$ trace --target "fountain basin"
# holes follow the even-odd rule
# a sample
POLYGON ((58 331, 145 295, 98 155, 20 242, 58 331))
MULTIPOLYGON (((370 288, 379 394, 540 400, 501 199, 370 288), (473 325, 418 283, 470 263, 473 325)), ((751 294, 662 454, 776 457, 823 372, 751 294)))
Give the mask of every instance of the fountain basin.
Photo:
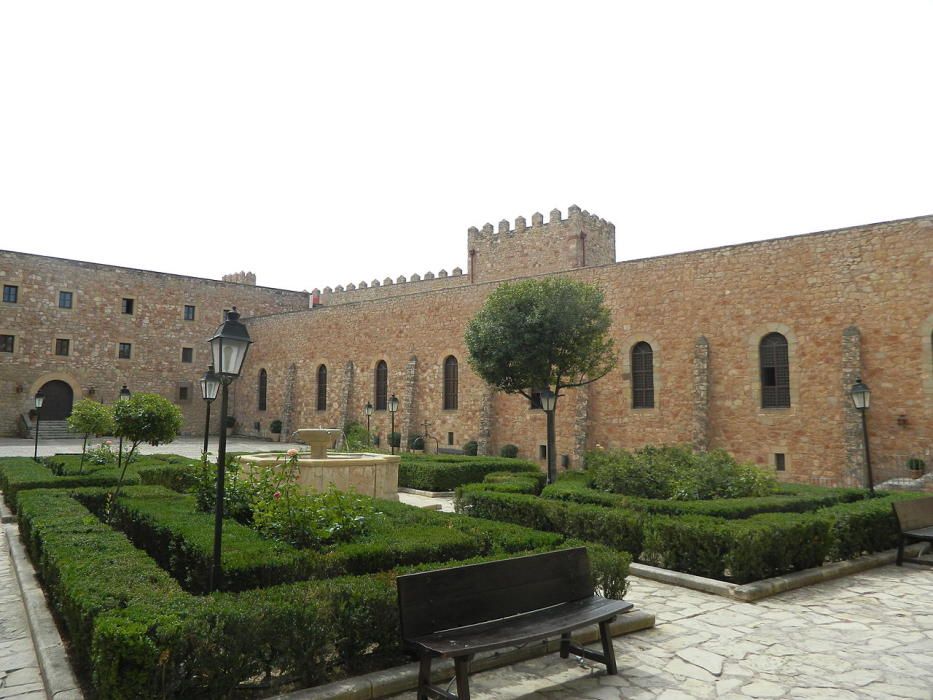
MULTIPOLYGON (((297 483, 303 492, 323 492, 331 484, 341 491, 353 490, 360 494, 394 501, 398 501, 398 473, 400 456, 371 453, 349 453, 325 452, 325 457, 315 457, 313 452, 304 452, 297 455, 298 476, 297 483)), ((246 469, 267 468, 284 464, 289 458, 283 453, 261 453, 240 456, 241 465, 246 469)))

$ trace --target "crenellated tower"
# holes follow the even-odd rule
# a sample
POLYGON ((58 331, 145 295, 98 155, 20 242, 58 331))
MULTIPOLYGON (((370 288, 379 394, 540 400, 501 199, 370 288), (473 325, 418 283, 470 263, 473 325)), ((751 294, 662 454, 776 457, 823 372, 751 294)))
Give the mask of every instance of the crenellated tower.
POLYGON ((541 213, 534 213, 529 227, 524 217, 517 217, 512 228, 507 220, 501 220, 496 229, 489 222, 480 229, 471 226, 468 231, 469 276, 472 283, 493 281, 615 263, 615 225, 572 204, 566 218, 562 218, 560 209, 552 209, 546 224, 541 213))

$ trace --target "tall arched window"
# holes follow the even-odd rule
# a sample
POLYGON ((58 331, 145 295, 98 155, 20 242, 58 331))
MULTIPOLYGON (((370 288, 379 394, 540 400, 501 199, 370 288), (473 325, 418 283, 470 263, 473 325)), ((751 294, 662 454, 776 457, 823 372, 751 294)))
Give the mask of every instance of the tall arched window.
POLYGON ((259 373, 258 392, 258 410, 265 411, 267 407, 267 373, 265 369, 261 369, 259 373))
POLYGON ((387 365, 385 361, 379 361, 376 366, 375 373, 375 381, 374 398, 375 410, 387 410, 388 380, 388 376, 387 365))
POLYGON ((317 411, 325 411, 327 407, 327 370, 326 365, 323 364, 319 366, 317 373, 317 411))
POLYGON ((761 408, 785 408, 790 407, 790 391, 788 345, 785 337, 781 333, 768 333, 759 343, 761 386, 761 408))
POLYGON ((444 381, 443 406, 444 410, 454 410, 458 408, 458 360, 453 356, 448 356, 444 362, 444 381))
POLYGON ((652 347, 647 342, 641 341, 634 345, 631 352, 632 400, 632 408, 654 408, 653 355, 652 347))

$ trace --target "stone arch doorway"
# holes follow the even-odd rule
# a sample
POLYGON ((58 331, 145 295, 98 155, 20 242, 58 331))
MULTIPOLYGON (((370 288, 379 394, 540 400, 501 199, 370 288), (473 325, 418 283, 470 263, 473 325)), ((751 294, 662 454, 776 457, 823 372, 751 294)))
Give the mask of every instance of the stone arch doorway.
POLYGON ((44 393, 45 397, 41 411, 41 420, 63 420, 71 414, 74 398, 73 388, 66 382, 59 380, 51 380, 41 386, 40 390, 44 393))

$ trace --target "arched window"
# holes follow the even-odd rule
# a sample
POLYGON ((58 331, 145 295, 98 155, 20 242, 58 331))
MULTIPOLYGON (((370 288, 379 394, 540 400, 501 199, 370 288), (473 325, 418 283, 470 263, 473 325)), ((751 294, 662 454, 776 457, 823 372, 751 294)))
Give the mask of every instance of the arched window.
POLYGON ((458 360, 453 356, 448 356, 444 362, 443 406, 444 410, 456 410, 458 407, 458 360))
POLYGON ((265 369, 261 369, 259 373, 258 392, 258 410, 265 411, 267 407, 267 373, 265 369))
POLYGON ((631 352, 632 400, 632 408, 654 408, 653 355, 652 347, 647 342, 641 341, 634 345, 631 352))
POLYGON ((790 391, 788 346, 786 338, 781 333, 768 333, 761 341, 759 347, 761 383, 761 408, 785 408, 790 407, 790 391))
POLYGON ((317 411, 325 411, 327 407, 327 370, 326 365, 323 364, 319 366, 317 373, 317 411))
POLYGON ((375 410, 387 410, 388 382, 388 376, 387 365, 385 361, 379 361, 376 366, 375 373, 375 381, 374 398, 375 410))

